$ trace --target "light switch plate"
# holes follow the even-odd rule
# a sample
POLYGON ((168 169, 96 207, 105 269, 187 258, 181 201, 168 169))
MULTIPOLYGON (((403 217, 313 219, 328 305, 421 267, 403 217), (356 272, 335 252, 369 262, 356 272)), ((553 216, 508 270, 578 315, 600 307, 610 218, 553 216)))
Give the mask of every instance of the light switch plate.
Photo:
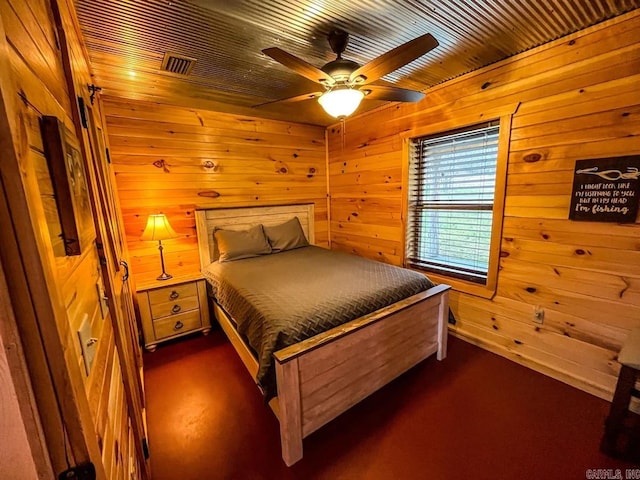
POLYGON ((95 354, 97 340, 92 336, 91 325, 88 315, 85 315, 78 331, 78 336, 82 352, 87 377, 89 375, 95 354))

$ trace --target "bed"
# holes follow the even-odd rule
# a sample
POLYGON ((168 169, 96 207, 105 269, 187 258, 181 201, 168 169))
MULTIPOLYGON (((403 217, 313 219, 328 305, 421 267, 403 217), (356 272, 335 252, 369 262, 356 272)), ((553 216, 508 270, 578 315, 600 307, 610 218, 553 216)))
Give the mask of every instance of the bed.
MULTIPOLYGON (((315 243, 313 204, 268 207, 228 208, 195 211, 202 272, 221 299, 212 303, 215 315, 246 367, 262 389, 266 399, 279 420, 283 460, 290 466, 302 458, 304 438, 425 358, 435 353, 438 361, 446 357, 448 303, 448 285, 408 285, 396 290, 396 275, 404 275, 401 269, 312 246, 297 248, 270 255, 263 255, 231 262, 217 262, 219 253, 214 238, 215 229, 245 231, 257 225, 276 226, 296 217, 310 244, 315 243), (317 311, 324 311, 333 294, 323 293, 329 283, 340 283, 326 278, 333 260, 351 262, 348 270, 368 277, 368 270, 389 269, 393 275, 390 285, 368 294, 364 303, 371 304, 367 314, 359 315, 360 310, 351 308, 358 316, 342 323, 331 313, 324 316, 330 321, 319 330, 315 326, 301 336, 281 334, 266 353, 260 347, 248 345, 253 339, 247 326, 256 314, 251 308, 233 308, 221 292, 221 281, 216 281, 216 275, 225 274, 229 284, 238 279, 251 277, 251 271, 274 272, 276 279, 285 271, 290 271, 294 279, 305 278, 304 283, 318 283, 312 302, 299 306, 298 317, 315 318, 317 311), (302 277, 305 269, 319 272, 312 277, 302 277), (377 305, 378 297, 388 297, 386 302, 377 305), (301 273, 294 273, 294 265, 300 265, 301 273), (271 359, 272 366, 265 367, 265 358, 271 359), (271 380, 267 370, 276 372, 271 380), (279 267, 274 262, 288 262, 279 267)), ((258 274, 258 280, 244 290, 264 300, 272 294, 260 291, 279 280, 264 279, 258 274)), ((346 278, 339 295, 347 297, 359 288, 353 278, 346 278)), ((275 302, 270 313, 275 318, 283 312, 277 309, 286 294, 274 293, 275 302)), ((228 297, 242 296, 241 288, 236 288, 228 297)), ((252 333, 260 337, 264 332, 252 333)), ((297 280, 290 283, 300 285, 297 280)))

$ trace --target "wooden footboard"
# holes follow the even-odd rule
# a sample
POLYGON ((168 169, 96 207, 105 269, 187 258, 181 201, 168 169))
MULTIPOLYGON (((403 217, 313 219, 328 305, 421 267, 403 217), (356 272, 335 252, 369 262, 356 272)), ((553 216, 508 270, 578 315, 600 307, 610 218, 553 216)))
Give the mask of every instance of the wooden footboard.
POLYGON ((275 353, 281 439, 283 459, 290 466, 302 458, 302 439, 307 436, 422 360, 436 352, 438 361, 446 357, 449 286, 441 285, 299 343, 281 350, 275 353))
MULTIPOLYGON (((440 285, 304 341, 281 350, 275 353, 278 397, 269 403, 280 422, 282 450, 285 463, 290 466, 302 458, 302 439, 328 422, 423 359, 436 352, 439 361, 447 355, 448 286, 440 285)), ((259 224, 273 226, 297 216, 310 243, 314 243, 313 204, 241 208, 229 208, 195 211, 201 264, 203 268, 218 259, 212 235, 216 228, 243 229, 259 224)), ((213 305, 216 317, 254 379, 258 371, 257 361, 238 333, 233 322, 219 306, 213 305)))

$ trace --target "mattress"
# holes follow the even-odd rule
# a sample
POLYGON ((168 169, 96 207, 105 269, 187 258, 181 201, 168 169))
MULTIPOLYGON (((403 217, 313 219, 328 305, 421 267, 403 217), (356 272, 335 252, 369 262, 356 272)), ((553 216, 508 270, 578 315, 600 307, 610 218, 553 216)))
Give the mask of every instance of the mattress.
POLYGON ((410 270, 314 246, 308 246, 288 251, 228 262, 214 262, 202 270, 217 303, 235 320, 237 330, 254 352, 259 365, 256 381, 262 389, 267 401, 276 395, 274 352, 430 288, 434 285, 423 275, 410 270))

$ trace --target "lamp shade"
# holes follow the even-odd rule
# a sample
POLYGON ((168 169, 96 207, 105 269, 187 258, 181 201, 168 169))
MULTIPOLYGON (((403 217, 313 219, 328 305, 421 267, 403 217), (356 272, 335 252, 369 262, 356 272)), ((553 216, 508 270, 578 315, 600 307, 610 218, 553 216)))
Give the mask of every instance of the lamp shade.
POLYGON ((318 98, 318 101, 325 111, 330 115, 339 119, 347 116, 351 114, 356 110, 364 96, 362 91, 353 89, 346 87, 338 87, 325 93, 318 98))
POLYGON ((144 241, 159 240, 163 240, 175 238, 178 236, 169 223, 167 217, 163 214, 153 214, 148 217, 146 226, 140 239, 144 241))

